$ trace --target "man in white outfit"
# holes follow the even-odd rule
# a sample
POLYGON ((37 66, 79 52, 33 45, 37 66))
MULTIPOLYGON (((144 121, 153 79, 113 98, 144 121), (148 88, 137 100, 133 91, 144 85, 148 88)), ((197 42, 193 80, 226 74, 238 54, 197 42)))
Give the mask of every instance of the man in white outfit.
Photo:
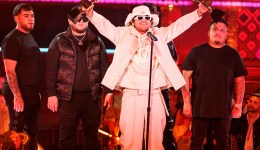
POLYGON ((168 49, 167 43, 171 41, 190 27, 202 17, 202 14, 208 11, 206 7, 200 3, 197 10, 189 14, 182 17, 167 27, 155 27, 159 22, 159 17, 155 14, 151 14, 148 7, 142 5, 134 8, 131 13, 127 16, 124 27, 115 27, 111 22, 93 10, 94 6, 93 5, 84 10, 91 22, 98 30, 102 34, 116 45, 113 61, 103 79, 102 83, 108 93, 105 98, 105 105, 111 106, 113 99, 112 89, 123 90, 123 94, 122 101, 120 121, 119 125, 121 133, 120 142, 121 148, 125 150, 141 150, 142 148, 143 139, 146 140, 146 130, 147 114, 149 81, 150 57, 151 53, 151 38, 146 35, 149 31, 159 40, 154 42, 152 62, 151 91, 150 103, 151 109, 150 113, 149 134, 148 148, 151 150, 160 150, 164 149, 162 144, 164 127, 166 123, 165 108, 165 104, 161 92, 162 89, 173 87, 177 90, 185 84, 185 80, 183 78, 168 49))

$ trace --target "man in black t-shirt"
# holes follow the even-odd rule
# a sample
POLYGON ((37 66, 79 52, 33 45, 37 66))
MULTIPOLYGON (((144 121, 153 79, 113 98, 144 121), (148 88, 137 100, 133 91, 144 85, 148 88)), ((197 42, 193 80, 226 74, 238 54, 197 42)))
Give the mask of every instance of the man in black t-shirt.
POLYGON ((35 22, 33 9, 29 4, 21 3, 14 7, 13 13, 14 19, 16 23, 16 28, 6 35, 3 41, 2 46, 3 59, 4 63, 7 80, 3 87, 3 94, 5 98, 8 107, 10 120, 9 129, 17 132, 21 132, 26 131, 30 137, 30 141, 28 145, 28 150, 37 150, 37 138, 38 122, 38 118, 40 107, 39 83, 40 77, 40 51, 37 44, 34 39, 30 32, 30 31, 34 29, 34 24, 35 22))
POLYGON ((101 96, 101 81, 109 65, 105 47, 102 40, 88 28, 89 21, 85 13, 82 12, 80 6, 75 6, 72 10, 68 12, 68 23, 70 25, 66 31, 57 35, 51 42, 47 55, 47 83, 48 105, 49 109, 54 112, 58 111, 61 118, 61 122, 59 136, 59 150, 70 150, 74 149, 77 129, 80 121, 81 121, 84 134, 84 149, 98 150, 98 127, 100 122, 101 112, 100 102, 101 96))
MULTIPOLYGON (((215 20, 212 22, 208 33, 209 39, 208 43, 199 46, 192 49, 188 55, 182 66, 183 71, 183 75, 187 83, 182 89, 184 101, 183 112, 185 116, 192 117, 192 125, 191 150, 201 150, 206 133, 209 127, 212 129, 214 138, 216 141, 216 149, 226 150, 229 149, 228 139, 231 119, 231 117, 236 118, 240 117, 242 112, 242 104, 245 88, 245 80, 244 76, 247 75, 246 69, 237 51, 225 44, 228 33, 228 25, 226 21, 220 18, 212 18, 215 20), (235 103, 233 107, 231 107, 232 101, 233 89, 235 92, 235 103), (189 79, 192 78, 191 98, 190 95, 189 79)), ((212 14, 217 12, 213 10, 212 14)))

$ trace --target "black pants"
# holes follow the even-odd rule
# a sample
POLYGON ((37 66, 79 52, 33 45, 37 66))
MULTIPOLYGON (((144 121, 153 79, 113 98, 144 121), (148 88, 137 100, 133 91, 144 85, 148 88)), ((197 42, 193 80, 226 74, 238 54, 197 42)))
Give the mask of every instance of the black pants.
POLYGON ((174 150, 176 149, 175 142, 173 135, 173 131, 172 128, 173 130, 174 121, 172 115, 172 111, 170 103, 169 93, 170 89, 166 89, 161 91, 164 99, 165 101, 166 106, 169 113, 169 116, 166 116, 166 126, 164 130, 163 137, 163 145, 165 150, 174 150))
POLYGON ((91 94, 74 94, 72 97, 71 101, 64 101, 60 100, 59 103, 59 110, 61 121, 60 130, 59 145, 59 149, 62 150, 73 150, 75 146, 76 137, 76 133, 78 128, 79 122, 81 119, 84 136, 84 149, 87 150, 98 150, 98 127, 100 122, 101 112, 99 101, 94 102, 92 98, 91 94))
POLYGON ((13 101, 14 97, 11 90, 8 88, 3 88, 3 93, 6 103, 8 107, 10 122, 9 126, 9 130, 12 130, 18 132, 26 132, 30 136, 30 140, 28 144, 28 150, 37 150, 37 141, 38 123, 39 119, 40 103, 40 95, 38 94, 33 95, 35 96, 27 96, 23 95, 24 105, 24 111, 22 112, 17 112, 13 109, 14 105, 13 101))
POLYGON ((229 143, 228 138, 229 140, 229 134, 231 119, 209 118, 193 117, 192 120, 192 129, 191 146, 190 150, 202 150, 203 144, 203 142, 205 138, 209 127, 210 127, 214 138, 216 141, 216 149, 219 150, 228 150, 229 148, 229 143))

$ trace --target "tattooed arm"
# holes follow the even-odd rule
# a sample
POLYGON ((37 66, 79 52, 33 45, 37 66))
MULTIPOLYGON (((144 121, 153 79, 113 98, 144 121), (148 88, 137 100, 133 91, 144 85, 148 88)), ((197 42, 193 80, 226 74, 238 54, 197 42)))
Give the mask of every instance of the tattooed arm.
POLYGON ((5 73, 6 71, 7 80, 10 87, 14 96, 14 110, 18 112, 22 112, 24 108, 24 102, 18 85, 18 81, 17 76, 15 71, 17 63, 17 61, 12 60, 8 59, 4 59, 5 73))
POLYGON ((234 83, 235 81, 235 103, 232 109, 232 118, 239 118, 241 116, 242 110, 242 104, 245 91, 245 78, 246 77, 243 76, 235 78, 234 83))
POLYGON ((182 92, 184 105, 183 106, 183 114, 187 117, 192 117, 192 107, 191 103, 190 90, 190 82, 189 82, 193 72, 192 70, 183 70, 183 76, 186 82, 186 83, 181 89, 182 92))

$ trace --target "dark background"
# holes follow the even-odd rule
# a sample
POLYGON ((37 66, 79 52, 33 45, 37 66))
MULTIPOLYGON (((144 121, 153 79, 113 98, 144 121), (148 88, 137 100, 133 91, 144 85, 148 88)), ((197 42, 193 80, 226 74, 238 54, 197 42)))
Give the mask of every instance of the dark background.
MULTIPOLYGON (((229 36, 230 44, 236 44, 235 48, 239 51, 243 50, 248 53, 243 59, 250 74, 246 77, 246 97, 260 87, 260 60, 255 58, 255 55, 259 49, 259 39, 257 40, 260 28, 260 21, 258 8, 249 8, 243 7, 239 8, 233 7, 222 7, 220 8, 226 12, 229 23, 229 32, 232 34, 229 36), (238 41, 240 31, 241 32, 245 32, 250 38, 246 41, 238 41), (254 41, 257 45, 255 49, 252 50, 248 48, 248 41, 254 41), (249 29, 251 23, 256 24, 256 31, 252 33, 249 29), (250 19, 246 25, 242 25, 244 20, 250 19)), ((55 35, 66 30, 68 26, 67 17, 66 13, 74 6, 78 3, 67 3, 37 2, 30 3, 34 9, 36 22, 35 29, 31 32, 40 48, 47 48, 55 35)), ((46 150, 57 149, 58 138, 59 118, 58 113, 51 112, 47 107, 47 99, 45 87, 45 68, 46 58, 45 60, 46 53, 41 53, 41 61, 42 65, 41 72, 42 77, 41 85, 42 105, 40 114, 39 135, 39 142, 46 150)), ((183 62, 192 47, 207 42, 207 32, 211 19, 207 13, 203 18, 195 24, 188 30, 174 40, 179 58, 179 66, 183 62)), ((124 26, 124 22, 128 14, 135 5, 95 4, 95 10, 111 21, 116 26, 124 26)), ((0 41, 1 43, 6 34, 15 28, 15 22, 13 21, 12 10, 19 2, 6 2, 0 0, 0 41)), ((194 10, 196 6, 174 6, 173 10, 170 10, 166 5, 161 7, 161 23, 163 27, 174 21, 178 18, 194 10)), ((101 36, 107 48, 114 49, 115 46, 109 41, 98 33, 94 27, 89 23, 91 30, 101 36)), ((2 63, 2 59, 0 59, 0 76, 3 76, 4 72, 4 68, 2 63)), ((81 146, 82 140, 82 134, 79 133, 77 139, 77 145, 81 146)), ((114 54, 109 54, 110 62, 114 54)))

